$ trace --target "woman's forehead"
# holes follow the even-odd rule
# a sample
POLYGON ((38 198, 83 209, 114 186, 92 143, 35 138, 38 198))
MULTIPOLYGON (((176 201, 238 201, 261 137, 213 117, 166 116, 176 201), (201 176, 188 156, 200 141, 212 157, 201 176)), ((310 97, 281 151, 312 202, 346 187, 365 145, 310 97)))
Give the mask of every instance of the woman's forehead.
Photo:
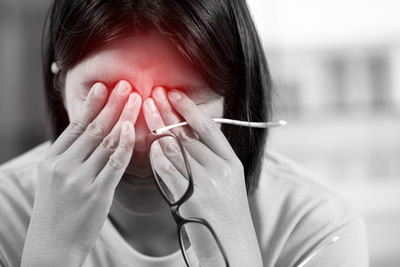
POLYGON ((169 73, 174 72, 182 72, 186 73, 191 72, 196 72, 195 67, 182 55, 171 41, 159 34, 155 33, 146 34, 135 35, 122 39, 115 40, 103 46, 92 53, 82 63, 91 68, 98 66, 103 66, 108 65, 115 67, 133 68, 138 71, 161 71, 169 73))

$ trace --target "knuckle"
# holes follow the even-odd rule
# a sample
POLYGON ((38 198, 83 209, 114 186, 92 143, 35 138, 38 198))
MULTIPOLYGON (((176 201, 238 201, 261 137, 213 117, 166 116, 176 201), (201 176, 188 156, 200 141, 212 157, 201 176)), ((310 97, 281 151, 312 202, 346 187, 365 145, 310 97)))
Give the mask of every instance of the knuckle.
POLYGON ((172 165, 174 164, 168 163, 166 163, 161 165, 159 170, 160 174, 168 175, 172 175, 176 172, 176 168, 172 165))
POLYGON ((108 165, 115 169, 120 169, 124 167, 124 165, 125 165, 123 160, 119 157, 115 155, 111 155, 108 161, 108 165))
POLYGON ((87 128, 87 132, 92 135, 96 137, 101 137, 105 135, 105 130, 103 126, 99 122, 95 121, 94 121, 90 123, 87 128))
POLYGON ((231 178, 234 172, 232 168, 229 164, 223 163, 221 164, 220 165, 220 177, 229 179, 230 178, 231 178))
POLYGON ((63 165, 60 160, 56 160, 52 162, 51 168, 52 172, 57 175, 62 175, 63 173, 63 165))
POLYGON ((178 138, 179 139, 186 143, 188 143, 192 142, 196 139, 195 136, 192 131, 187 130, 189 129, 184 129, 180 128, 182 129, 177 129, 177 131, 175 133, 178 138))
POLYGON ((153 145, 150 150, 151 150, 150 154, 152 158, 158 161, 163 160, 164 155, 161 149, 153 149, 153 145))
POLYGON ((181 150, 177 142, 168 142, 164 147, 164 151, 167 156, 169 156, 173 157, 177 155, 180 155, 181 151, 181 150))
POLYGON ((94 102, 89 100, 86 104, 86 108, 87 108, 89 112, 94 113, 92 112, 97 112, 98 110, 98 104, 94 102))
POLYGON ((103 188, 97 185, 98 186, 93 186, 93 189, 88 191, 87 196, 87 201, 90 203, 94 203, 92 204, 97 205, 100 203, 104 201, 104 193, 103 188))
POLYGON ((128 152, 132 150, 133 148, 133 142, 120 142, 118 145, 119 149, 125 152, 128 152))
POLYGON ((109 99, 111 100, 107 103, 106 109, 107 108, 114 111, 117 110, 119 110, 121 107, 121 105, 118 97, 117 96, 113 96, 109 99))
POLYGON ((52 177, 59 177, 64 175, 64 164, 60 161, 62 160, 52 158, 52 159, 49 158, 47 159, 42 160, 39 166, 40 170, 44 171, 47 173, 52 173, 52 177))
POLYGON ((203 122, 202 128, 203 132, 207 134, 213 134, 219 131, 219 126, 218 128, 217 124, 212 121, 208 121, 204 123, 203 122))
POLYGON ((75 121, 70 122, 69 126, 66 129, 67 132, 72 135, 78 135, 84 132, 85 130, 85 125, 82 121, 78 120, 73 120, 75 121))
POLYGON ((118 146, 118 144, 117 142, 112 136, 108 135, 103 140, 101 144, 106 150, 111 151, 115 151, 118 146))

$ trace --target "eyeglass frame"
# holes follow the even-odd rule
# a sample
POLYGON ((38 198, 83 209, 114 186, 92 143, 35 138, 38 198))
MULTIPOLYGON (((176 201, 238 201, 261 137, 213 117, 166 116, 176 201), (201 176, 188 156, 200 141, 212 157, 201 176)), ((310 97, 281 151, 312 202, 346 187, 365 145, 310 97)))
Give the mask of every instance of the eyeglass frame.
POLYGON ((230 267, 226 253, 220 241, 212 227, 205 219, 199 218, 185 218, 180 214, 179 210, 180 206, 188 200, 194 192, 193 179, 191 170, 187 155, 181 142, 177 137, 177 136, 169 132, 161 133, 156 133, 156 131, 151 131, 146 137, 146 145, 148 156, 153 173, 154 179, 158 190, 163 198, 167 203, 171 209, 171 213, 174 219, 177 224, 177 232, 181 251, 184 257, 185 262, 187 266, 191 267, 188 257, 184 248, 182 233, 182 228, 185 224, 190 223, 198 223, 206 227, 210 231, 220 250, 224 259, 226 267, 230 267), (172 203, 170 201, 162 190, 160 185, 156 178, 157 173, 155 171, 150 159, 150 148, 153 143, 157 140, 164 137, 171 137, 175 139, 179 147, 184 159, 188 175, 189 185, 185 192, 180 199, 172 203))

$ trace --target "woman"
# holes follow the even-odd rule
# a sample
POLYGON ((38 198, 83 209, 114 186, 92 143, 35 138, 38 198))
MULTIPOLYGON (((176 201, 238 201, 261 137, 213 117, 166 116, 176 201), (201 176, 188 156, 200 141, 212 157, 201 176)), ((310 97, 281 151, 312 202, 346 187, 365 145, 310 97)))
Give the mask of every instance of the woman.
MULTIPOLYGON (((281 156, 265 151, 266 130, 217 124, 210 118, 221 117, 245 121, 267 121, 271 116, 271 82, 264 54, 245 1, 122 0, 110 1, 59 0, 53 3, 48 16, 43 39, 43 65, 46 95, 54 133, 53 142, 48 142, 2 166, 0 181, 0 264, 4 266, 184 266, 188 263, 192 266, 305 266, 367 266, 367 252, 363 222, 359 215, 332 194, 307 178, 301 169, 281 156), (185 189, 179 198, 180 207, 168 205, 168 193, 162 194, 164 179, 160 182, 154 166, 165 161, 150 160, 152 148, 164 152, 169 143, 156 141, 150 144, 146 139, 150 132, 181 121, 187 121, 190 127, 178 127, 170 131, 179 139, 178 146, 172 146, 173 155, 184 154, 191 170, 183 176, 192 178, 192 191, 185 189), (204 222, 204 233, 188 227, 177 234, 177 225, 186 218, 204 222)), ((178 174, 179 166, 169 164, 161 167, 165 174, 178 174)), ((170 190, 181 185, 168 184, 170 190)))

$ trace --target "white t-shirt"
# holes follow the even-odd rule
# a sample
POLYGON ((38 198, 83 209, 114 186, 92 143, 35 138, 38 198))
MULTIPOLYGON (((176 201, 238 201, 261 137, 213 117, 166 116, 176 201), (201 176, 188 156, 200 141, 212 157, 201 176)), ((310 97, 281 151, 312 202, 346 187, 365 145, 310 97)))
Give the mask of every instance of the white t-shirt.
MULTIPOLYGON (((368 267, 368 251, 364 223, 359 213, 355 211, 345 202, 310 178, 309 174, 299 166, 277 153, 268 152, 265 156, 264 165, 258 189, 249 198, 250 208, 265 266, 287 267, 296 266, 316 251, 320 252, 305 266, 344 267, 368 267), (325 246, 334 236, 339 236, 339 240, 333 244, 325 246), (325 247, 319 251, 320 246, 325 247)), ((36 186, 38 164, 46 149, 50 146, 50 142, 46 142, 22 155, 0 166, 0 266, 20 266, 22 252, 32 210, 36 186)), ((163 257, 152 257, 144 255, 133 249, 124 239, 110 221, 107 219, 101 233, 83 266, 90 267, 112 266, 175 267, 186 267, 180 250, 163 257)))

